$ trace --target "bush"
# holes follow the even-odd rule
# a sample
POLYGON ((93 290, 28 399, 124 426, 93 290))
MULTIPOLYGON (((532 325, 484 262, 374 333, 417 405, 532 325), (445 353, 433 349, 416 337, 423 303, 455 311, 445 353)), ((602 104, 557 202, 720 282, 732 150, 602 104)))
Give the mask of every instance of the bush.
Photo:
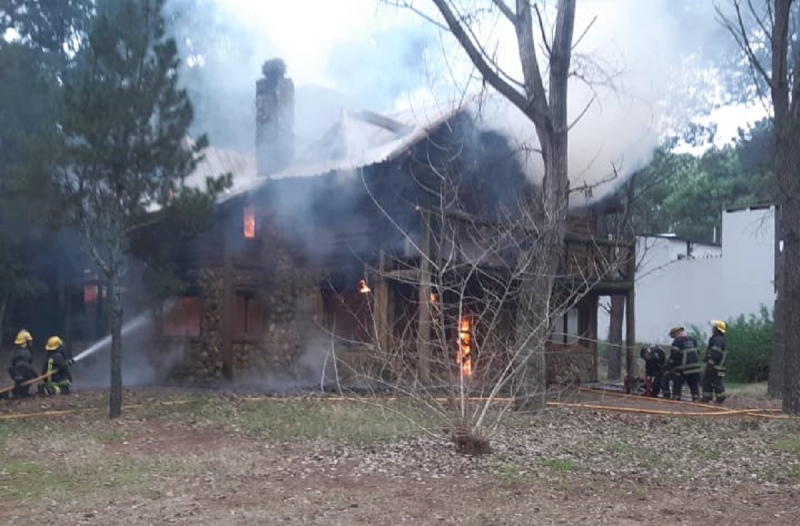
POLYGON ((734 320, 728 322, 727 333, 727 344, 729 352, 726 361, 728 377, 731 381, 742 382, 753 382, 766 381, 768 377, 771 351, 772 352, 774 319, 771 311, 765 307, 761 307, 760 315, 750 314, 747 318, 743 315, 734 320))
MULTIPOLYGON (((726 331, 728 353, 725 364, 727 369, 727 379, 734 382, 748 383, 766 381, 768 377, 770 358, 772 349, 774 321, 772 312, 763 305, 759 314, 740 315, 737 319, 727 321, 727 333, 726 331)), ((693 325, 688 332, 705 348, 708 341, 709 329, 703 329, 693 325)))

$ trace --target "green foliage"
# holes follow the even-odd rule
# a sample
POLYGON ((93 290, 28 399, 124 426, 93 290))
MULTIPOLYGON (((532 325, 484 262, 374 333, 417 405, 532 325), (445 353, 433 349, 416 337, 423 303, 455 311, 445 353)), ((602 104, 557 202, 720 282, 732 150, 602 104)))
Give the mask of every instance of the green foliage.
POLYGON ((173 211, 187 209, 174 203, 203 201, 206 214, 222 182, 211 181, 205 193, 185 187, 184 180, 195 168, 207 143, 205 136, 192 143, 185 140, 193 118, 193 110, 186 93, 178 87, 179 60, 175 41, 166 37, 161 12, 164 0, 124 0, 100 2, 85 46, 79 53, 74 70, 65 78, 62 127, 65 138, 66 165, 62 179, 62 188, 100 268, 109 277, 118 271, 122 254, 130 249, 131 238, 136 232, 159 220, 159 216, 174 219, 173 211))
MULTIPOLYGON (((722 211, 728 208, 775 202, 777 190, 772 170, 772 127, 764 120, 746 134, 742 132, 736 144, 708 150, 700 156, 661 149, 656 152, 651 163, 637 173, 633 180, 634 188, 631 215, 631 227, 636 235, 672 232, 691 241, 708 242, 713 240, 714 228, 720 236, 722 211)), ((619 188, 620 199, 626 200, 627 187, 619 188)))
POLYGON ((742 315, 734 320, 729 321, 726 334, 729 352, 726 361, 728 376, 732 381, 738 381, 750 383, 767 380, 772 346, 774 320, 772 312, 763 306, 759 314, 742 315))
MULTIPOLYGON (((742 315, 735 319, 727 321, 727 329, 726 336, 728 353, 725 363, 727 371, 727 380, 733 383, 750 383, 766 381, 769 373, 769 365, 772 348, 774 320, 772 312, 767 308, 762 306, 761 310, 758 314, 742 315)), ((707 344, 708 330, 692 325, 689 329, 690 335, 697 339, 698 343, 703 347, 707 344)))
POLYGON ((10 28, 15 29, 25 43, 33 48, 55 54, 62 54, 66 50, 74 51, 90 23, 95 0, 5 0, 0 11, 0 26, 4 30, 10 28))

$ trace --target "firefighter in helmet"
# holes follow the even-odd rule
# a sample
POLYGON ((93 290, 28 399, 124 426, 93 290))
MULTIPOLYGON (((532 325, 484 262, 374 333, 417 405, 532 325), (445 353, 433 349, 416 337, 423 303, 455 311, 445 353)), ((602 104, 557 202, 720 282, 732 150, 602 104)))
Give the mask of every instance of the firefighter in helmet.
POLYGON ((673 374, 672 397, 675 401, 681 399, 682 388, 684 383, 688 384, 693 401, 700 401, 700 390, 699 386, 700 378, 703 368, 699 358, 697 343, 695 339, 687 334, 683 326, 675 326, 669 332, 669 337, 673 338, 668 361, 673 374))
POLYGON ((69 394, 72 379, 70 370, 71 360, 67 358, 61 338, 57 336, 53 336, 48 339, 45 348, 47 351, 47 356, 42 375, 48 375, 39 386, 39 392, 46 395, 65 394, 69 394))
MULTIPOLYGON (((650 347, 643 347, 640 351, 640 355, 645 362, 646 388, 644 393, 648 396, 657 397, 662 389, 663 376, 666 363, 666 353, 660 346, 652 346, 650 347)), ((667 392, 665 396, 669 397, 667 392)))
POLYGON ((9 395, 12 398, 22 398, 29 395, 29 387, 22 384, 35 378, 36 374, 33 364, 33 350, 32 346, 33 338, 29 331, 22 329, 17 335, 14 342, 16 347, 12 356, 8 370, 12 380, 14 381, 14 387, 9 395))
POLYGON ((725 366, 725 362, 727 354, 726 337, 727 326, 725 322, 720 320, 711 320, 712 332, 705 357, 705 370, 702 385, 702 402, 710 402, 713 400, 717 403, 722 403, 726 399, 725 388, 723 382, 726 370, 725 366))

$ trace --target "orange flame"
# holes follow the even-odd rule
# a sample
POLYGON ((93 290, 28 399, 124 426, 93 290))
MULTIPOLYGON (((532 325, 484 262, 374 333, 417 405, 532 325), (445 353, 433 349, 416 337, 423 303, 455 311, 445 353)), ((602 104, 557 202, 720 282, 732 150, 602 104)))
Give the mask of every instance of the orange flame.
POLYGON ((254 209, 252 205, 249 204, 244 207, 244 229, 243 233, 245 238, 251 239, 255 238, 256 229, 255 214, 254 209))
POLYGON ((456 363, 459 365, 464 376, 468 377, 472 375, 472 338, 474 319, 469 316, 463 316, 460 321, 457 358, 456 363))
POLYGON ((358 284, 358 288, 360 293, 365 294, 371 292, 371 290, 364 279, 361 279, 358 284))

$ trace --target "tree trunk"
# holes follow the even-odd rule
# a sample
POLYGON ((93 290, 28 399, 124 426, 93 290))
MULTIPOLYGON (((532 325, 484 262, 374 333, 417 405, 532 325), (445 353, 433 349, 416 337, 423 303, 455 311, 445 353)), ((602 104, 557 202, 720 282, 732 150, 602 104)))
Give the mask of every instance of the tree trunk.
POLYGON ((784 384, 784 367, 783 360, 784 344, 783 323, 784 323, 783 312, 784 308, 780 293, 776 299, 774 310, 774 323, 772 353, 770 359, 770 367, 768 381, 768 395, 774 398, 781 398, 783 394, 784 384))
POLYGON ((618 380, 621 378, 622 360, 623 326, 625 315, 625 311, 626 297, 619 294, 611 295, 610 308, 610 317, 606 352, 607 366, 608 370, 607 375, 607 380, 618 380))
POLYGON ((800 305, 800 130, 788 113, 782 113, 784 119, 776 119, 776 157, 779 187, 780 225, 783 242, 783 253, 781 269, 781 289, 779 293, 782 303, 783 361, 783 389, 782 406, 784 411, 791 414, 800 414, 800 358, 797 354, 800 350, 800 308, 791 308, 800 305))
POLYGON ((554 133, 545 152, 545 176, 543 182, 541 208, 543 212, 541 224, 537 225, 540 235, 529 249, 532 253, 527 254, 529 266, 524 272, 516 323, 516 340, 521 360, 515 396, 515 408, 526 410, 542 410, 545 406, 546 382, 546 366, 545 353, 547 340, 554 315, 551 303, 552 295, 560 260, 563 253, 568 204, 567 145, 567 133, 564 129, 562 133, 554 133))
POLYGON ((109 418, 113 419, 121 415, 123 393, 122 374, 122 317, 123 313, 121 297, 120 277, 115 271, 109 280, 109 306, 111 338, 110 376, 111 380, 109 402, 109 418))
POLYGON ((800 361, 797 356, 800 348, 800 308, 788 308, 790 306, 800 305, 800 247, 800 201, 793 199, 784 199, 781 213, 783 222, 785 265, 783 265, 784 299, 787 308, 783 308, 783 333, 784 337, 783 356, 783 410, 788 413, 795 414, 800 414, 800 361))
POLYGON ((8 296, 4 296, 0 304, 0 345, 2 345, 2 341, 4 322, 5 314, 7 306, 8 300, 8 296))

